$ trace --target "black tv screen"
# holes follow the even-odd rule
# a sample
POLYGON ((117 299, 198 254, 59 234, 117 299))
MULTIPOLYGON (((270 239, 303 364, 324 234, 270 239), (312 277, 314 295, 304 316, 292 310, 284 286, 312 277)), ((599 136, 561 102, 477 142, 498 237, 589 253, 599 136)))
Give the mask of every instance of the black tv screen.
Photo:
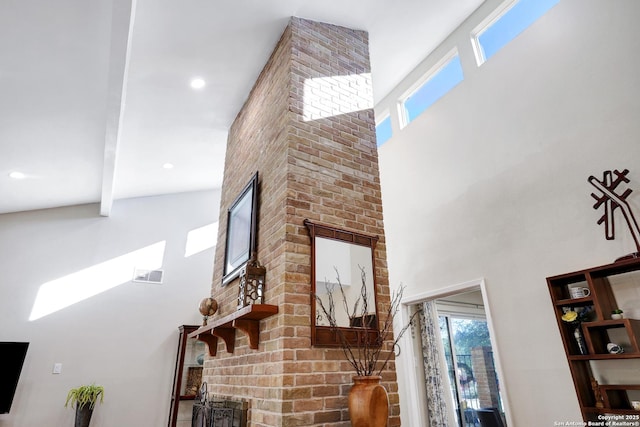
POLYGON ((26 342, 0 342, 0 360, 3 360, 0 364, 0 414, 4 413, 8 413, 11 407, 14 396, 22 368, 29 344, 26 342))

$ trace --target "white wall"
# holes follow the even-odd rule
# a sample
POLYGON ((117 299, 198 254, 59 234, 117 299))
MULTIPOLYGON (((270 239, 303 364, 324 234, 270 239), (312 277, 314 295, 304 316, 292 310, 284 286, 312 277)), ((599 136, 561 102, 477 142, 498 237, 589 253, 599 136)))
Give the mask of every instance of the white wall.
MULTIPOLYGON (((595 223, 602 212, 593 210, 592 188, 586 181, 591 174, 601 178, 603 170, 630 168, 630 201, 640 218, 640 34, 638 23, 640 4, 637 0, 564 0, 482 66, 477 68, 469 40, 472 29, 500 3, 489 0, 401 85, 375 108, 377 112, 395 111, 397 98, 442 56, 457 44, 466 79, 402 131, 393 116, 394 137, 379 149, 390 279, 393 285, 406 284, 406 299, 484 277, 504 376, 503 381, 515 426, 552 425, 554 421, 581 421, 578 404, 552 310, 545 277, 611 262, 617 257, 637 250, 621 215, 616 213, 616 241, 605 241, 603 228, 595 223)), ((411 426, 412 409, 405 406, 411 393, 403 376, 404 367, 398 363, 403 425, 411 426)))
MULTIPOLYGON (((214 256, 212 248, 185 258, 185 243, 189 231, 217 221, 219 208, 219 192, 208 191, 166 196, 115 201, 111 217, 98 217, 98 205, 91 205, 0 215, 0 341, 29 341, 30 345, 11 412, 0 416, 0 427, 57 426, 73 425, 74 411, 63 406, 69 388, 92 382, 105 386, 104 404, 94 410, 92 427, 134 426, 159 427, 167 424, 179 325, 201 323, 198 306, 201 299, 210 295, 214 256), (162 268, 165 274, 163 284, 134 283, 130 281, 34 321, 28 321, 40 285, 161 241, 166 242, 162 268), (61 375, 52 375, 52 367, 57 362, 63 365, 61 375)), ((105 277, 95 277, 96 283, 105 277)), ((90 280, 82 286, 91 286, 90 280)))

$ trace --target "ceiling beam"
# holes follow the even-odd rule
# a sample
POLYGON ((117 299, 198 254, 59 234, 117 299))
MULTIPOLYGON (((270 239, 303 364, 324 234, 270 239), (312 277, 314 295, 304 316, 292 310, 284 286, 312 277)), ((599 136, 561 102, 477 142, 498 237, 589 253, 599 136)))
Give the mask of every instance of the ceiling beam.
POLYGON ((107 97, 105 140, 100 215, 109 216, 113 205, 116 173, 118 147, 120 142, 122 123, 124 115, 129 61, 133 27, 135 19, 136 0, 114 0, 112 8, 111 35, 107 97))

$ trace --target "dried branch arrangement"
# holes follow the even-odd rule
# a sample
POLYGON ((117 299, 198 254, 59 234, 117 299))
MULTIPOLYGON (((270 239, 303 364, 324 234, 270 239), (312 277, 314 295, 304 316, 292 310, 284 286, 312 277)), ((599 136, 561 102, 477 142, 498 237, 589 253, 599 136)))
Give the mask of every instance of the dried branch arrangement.
POLYGON ((349 303, 339 276, 336 269, 336 283, 327 283, 327 297, 325 302, 316 294, 317 305, 326 318, 332 331, 337 335, 346 358, 359 376, 372 376, 377 371, 376 375, 380 375, 391 359, 400 339, 413 322, 416 312, 411 316, 409 321, 393 339, 393 326, 394 319, 399 310, 404 289, 404 285, 400 287, 397 292, 393 292, 391 302, 381 314, 383 321, 379 331, 380 322, 376 317, 375 322, 367 321, 369 313, 369 301, 370 297, 366 282, 365 269, 361 268, 361 284, 359 296, 352 304, 349 303), (356 341, 348 339, 346 332, 355 329, 337 325, 336 304, 340 304, 351 319, 362 318, 362 324, 357 327, 358 337, 356 341), (333 295, 336 286, 340 291, 340 301, 336 302, 333 295), (385 348, 384 343, 393 340, 393 345, 389 348, 385 348))

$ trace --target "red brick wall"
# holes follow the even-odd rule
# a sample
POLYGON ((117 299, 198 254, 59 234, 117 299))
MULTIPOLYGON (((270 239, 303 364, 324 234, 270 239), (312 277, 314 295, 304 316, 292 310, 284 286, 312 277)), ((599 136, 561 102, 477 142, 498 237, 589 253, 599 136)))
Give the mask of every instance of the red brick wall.
MULTIPOLYGON (((249 349, 246 337, 237 331, 235 353, 227 353, 224 343, 220 343, 217 356, 206 361, 204 375, 211 393, 249 400, 249 422, 250 426, 348 426, 347 396, 353 373, 340 350, 310 347, 310 238, 303 222, 304 218, 380 237, 375 253, 379 305, 389 304, 389 296, 384 233, 371 91, 367 33, 293 17, 229 132, 221 206, 219 242, 216 252, 212 294, 220 303, 219 316, 235 311, 238 286, 237 280, 221 287, 227 209, 256 170, 260 175, 258 234, 258 259, 267 269, 265 303, 279 306, 279 314, 262 321, 259 350, 249 349)), ((399 425, 399 405, 393 360, 382 376, 391 401, 391 426, 399 425)))

